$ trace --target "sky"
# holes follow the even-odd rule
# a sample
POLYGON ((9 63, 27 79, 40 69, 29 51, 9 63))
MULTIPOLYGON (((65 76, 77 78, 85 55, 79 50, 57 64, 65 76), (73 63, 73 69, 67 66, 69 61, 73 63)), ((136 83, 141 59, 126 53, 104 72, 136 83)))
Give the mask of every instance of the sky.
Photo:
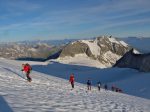
POLYGON ((94 37, 102 35, 112 35, 116 37, 140 36, 146 37, 150 37, 150 0, 0 0, 0 42, 7 41, 7 42, 11 41, 34 40, 46 40, 73 39, 80 38, 78 39, 85 38, 94 37))

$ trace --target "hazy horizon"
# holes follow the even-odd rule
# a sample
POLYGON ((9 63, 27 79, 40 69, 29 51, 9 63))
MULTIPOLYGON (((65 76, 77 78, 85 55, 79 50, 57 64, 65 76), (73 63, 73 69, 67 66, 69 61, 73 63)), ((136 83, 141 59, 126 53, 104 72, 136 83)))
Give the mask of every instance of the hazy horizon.
MULTIPOLYGON (((15 40, 14 41, 12 40, 12 41, 2 41, 0 40, 0 43, 15 43, 15 42, 34 42, 34 41, 65 41, 65 40, 86 40, 86 39, 93 39, 93 38, 96 38, 96 37, 87 37, 87 38, 64 38, 64 39, 29 39, 29 40, 15 40)), ((140 36, 138 37, 138 36, 128 36, 128 37, 115 37, 113 36, 115 38, 125 39, 125 38, 147 38, 150 39, 150 37, 142 37, 142 36, 140 36)), ((100 36, 106 36, 106 35, 100 35, 100 36)), ((107 35, 109 37, 109 35, 107 35)), ((98 35, 97 37, 99 37, 98 35)), ((112 36, 112 35, 111 35, 112 36)))

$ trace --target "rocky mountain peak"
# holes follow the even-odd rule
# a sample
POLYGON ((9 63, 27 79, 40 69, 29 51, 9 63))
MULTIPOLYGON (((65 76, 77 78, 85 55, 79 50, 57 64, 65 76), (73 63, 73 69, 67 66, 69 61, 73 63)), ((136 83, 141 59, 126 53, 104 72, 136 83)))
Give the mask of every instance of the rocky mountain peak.
POLYGON ((113 36, 101 36, 91 40, 81 40, 73 42, 65 46, 60 55, 60 59, 63 59, 65 57, 74 57, 78 54, 85 54, 90 58, 94 60, 98 60, 99 62, 103 64, 107 67, 109 67, 113 65, 118 59, 128 51, 132 48, 127 44, 124 42, 112 37, 113 36))

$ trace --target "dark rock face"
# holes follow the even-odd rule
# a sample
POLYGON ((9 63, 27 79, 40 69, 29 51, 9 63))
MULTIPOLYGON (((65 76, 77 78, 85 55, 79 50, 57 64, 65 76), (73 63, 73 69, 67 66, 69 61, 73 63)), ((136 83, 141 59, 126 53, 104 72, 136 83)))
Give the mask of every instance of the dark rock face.
POLYGON ((112 38, 105 36, 101 36, 103 37, 97 37, 96 39, 90 40, 81 40, 71 43, 65 46, 60 55, 60 59, 61 58, 68 56, 74 57, 77 54, 85 54, 89 57, 95 60, 100 60, 98 61, 104 64, 107 64, 109 66, 115 64, 118 59, 122 56, 128 51, 132 48, 129 45, 125 44, 124 44, 120 41, 114 38, 112 38), (111 56, 112 53, 112 58, 111 56), (112 59, 113 58, 115 59, 112 59))
MULTIPOLYGON (((103 52, 110 51, 114 53, 122 56, 123 55, 130 49, 132 48, 129 46, 124 46, 123 44, 119 43, 120 41, 116 39, 115 41, 117 42, 114 42, 110 41, 110 39, 110 37, 104 37, 106 36, 102 37, 97 37, 98 43, 96 43, 100 46, 102 50, 101 51, 103 52)), ((111 38, 112 39, 113 39, 115 38, 111 38)))
POLYGON ((120 60, 118 60, 114 66, 114 67, 129 68, 137 69, 137 70, 145 72, 150 72, 150 53, 146 54, 135 54, 133 51, 133 49, 131 50, 124 55, 120 60))
POLYGON ((88 45, 84 43, 78 41, 67 45, 62 51, 60 55, 60 57, 70 56, 74 57, 76 55, 74 54, 86 53, 88 53, 86 54, 90 56, 92 54, 90 50, 89 49, 88 45))

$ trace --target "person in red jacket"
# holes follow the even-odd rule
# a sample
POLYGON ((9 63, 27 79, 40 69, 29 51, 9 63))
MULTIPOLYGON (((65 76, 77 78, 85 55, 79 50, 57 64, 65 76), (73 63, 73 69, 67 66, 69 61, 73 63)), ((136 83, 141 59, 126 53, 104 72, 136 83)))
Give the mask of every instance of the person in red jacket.
POLYGON ((30 83, 32 80, 30 76, 30 73, 32 69, 30 65, 28 63, 26 64, 22 64, 23 69, 21 70, 24 71, 26 74, 27 79, 30 83))
POLYGON ((71 74, 70 77, 69 81, 71 84, 73 90, 74 87, 74 74, 71 74))

